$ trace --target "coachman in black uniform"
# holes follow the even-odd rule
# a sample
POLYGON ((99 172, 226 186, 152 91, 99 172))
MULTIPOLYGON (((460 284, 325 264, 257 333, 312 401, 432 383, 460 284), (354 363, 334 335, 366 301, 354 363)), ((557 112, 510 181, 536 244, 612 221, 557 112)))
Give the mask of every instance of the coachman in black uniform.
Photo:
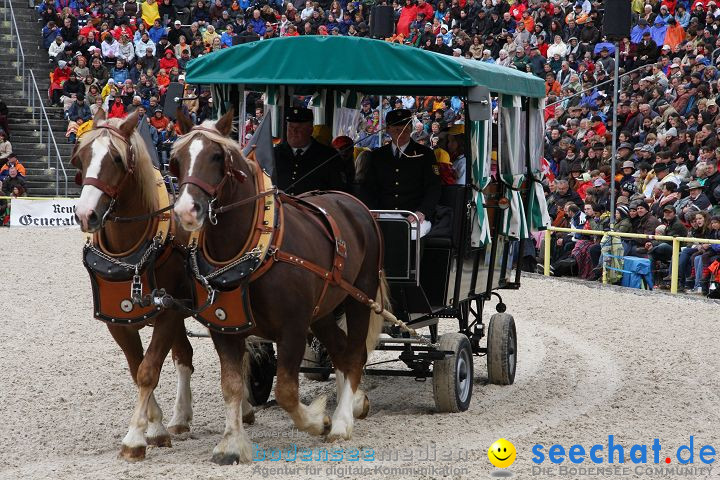
POLYGON ((347 190, 347 184, 341 160, 334 149, 318 142, 312 137, 313 127, 313 115, 310 109, 299 107, 293 107, 288 112, 285 119, 287 123, 287 140, 275 148, 276 171, 278 188, 289 194, 294 195, 313 190, 347 190), (313 173, 307 174, 320 165, 313 173), (329 158, 333 159, 323 165, 329 158))
POLYGON ((421 222, 431 221, 441 195, 441 183, 437 168, 435 156, 430 148, 417 143, 410 138, 413 129, 411 123, 411 112, 405 109, 391 110, 386 116, 387 131, 392 139, 391 143, 371 152, 362 186, 361 197, 370 209, 405 210, 416 212, 421 222))

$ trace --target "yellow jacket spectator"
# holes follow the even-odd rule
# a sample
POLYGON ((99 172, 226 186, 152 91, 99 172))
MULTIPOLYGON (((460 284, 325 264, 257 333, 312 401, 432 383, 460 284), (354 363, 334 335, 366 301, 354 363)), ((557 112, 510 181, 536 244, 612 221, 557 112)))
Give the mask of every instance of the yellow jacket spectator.
POLYGON ((155 20, 160 19, 159 12, 159 8, 156 0, 147 0, 141 4, 141 9, 143 22, 147 25, 145 26, 149 28, 154 24, 155 20))

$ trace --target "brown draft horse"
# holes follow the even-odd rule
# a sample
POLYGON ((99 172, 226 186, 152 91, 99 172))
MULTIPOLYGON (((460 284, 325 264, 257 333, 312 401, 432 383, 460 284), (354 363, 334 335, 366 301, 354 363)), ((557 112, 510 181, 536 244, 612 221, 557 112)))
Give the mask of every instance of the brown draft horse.
MULTIPOLYGON (((226 427, 223 438, 214 450, 213 460, 219 463, 250 462, 252 457, 250 443, 238 416, 243 393, 243 379, 238 368, 246 335, 255 335, 277 342, 277 380, 275 394, 277 403, 288 412, 299 430, 320 436, 329 428, 328 440, 350 439, 355 418, 364 418, 370 408, 367 396, 358 388, 367 357, 374 347, 382 327, 383 318, 365 305, 352 299, 346 291, 331 285, 323 297, 324 281, 317 275, 297 266, 286 263, 273 263, 270 269, 250 283, 250 297, 255 325, 246 332, 234 335, 210 332, 220 356, 222 388, 226 406, 226 427), (325 414, 326 398, 318 397, 308 407, 298 400, 298 376, 309 328, 326 347, 335 366, 338 404, 331 422, 325 414), (347 321, 347 335, 338 326, 332 311, 344 305, 347 321), (315 310, 319 298, 324 298, 315 310)), ((233 111, 216 121, 207 121, 197 128, 182 114, 177 118, 185 134, 176 142, 171 155, 171 168, 176 170, 181 186, 174 210, 183 228, 192 231, 204 229, 200 247, 206 257, 221 262, 236 258, 254 227, 254 201, 217 215, 217 223, 205 222, 211 200, 216 200, 220 207, 260 194, 254 181, 240 181, 238 177, 253 179, 259 167, 256 162, 244 158, 237 143, 230 139, 233 111), (234 175, 221 182, 226 172, 225 165, 232 165, 234 175)), ((377 298, 386 298, 384 277, 378 268, 381 256, 381 240, 374 220, 369 212, 360 202, 345 194, 329 193, 305 198, 332 215, 347 246, 343 279, 363 292, 377 293, 377 298)), ((297 207, 281 200, 284 234, 280 250, 328 269, 332 267, 336 245, 330 242, 321 222, 313 221, 297 207)))
MULTIPOLYGON (((148 232, 153 219, 126 223, 102 222, 112 202, 115 208, 113 214, 120 217, 133 217, 155 212, 158 207, 156 175, 143 139, 136 130, 138 118, 134 113, 124 120, 112 119, 105 121, 105 113, 101 110, 94 120, 94 128, 81 138, 73 154, 72 162, 81 172, 84 185, 76 209, 76 219, 85 233, 99 232, 100 238, 106 251, 112 255, 133 250, 148 232), (128 175, 128 166, 132 156, 134 172, 128 175)), ((150 344, 144 354, 139 331, 146 322, 129 326, 107 324, 112 336, 125 354, 132 377, 139 390, 138 400, 127 433, 122 442, 121 456, 131 461, 144 458, 147 445, 171 446, 170 435, 189 431, 192 412, 190 377, 193 371, 192 360, 193 351, 184 326, 185 315, 176 310, 164 310, 151 320, 154 327, 150 344), (166 430, 162 422, 163 416, 153 394, 158 382, 162 364, 171 348, 177 373, 177 394, 173 415, 166 430)), ((189 298, 189 283, 185 274, 183 253, 175 249, 165 261, 155 267, 156 283, 177 298, 189 298)), ((175 242, 186 243, 188 234, 177 228, 175 242)), ((246 412, 252 412, 251 406, 245 403, 246 412)))

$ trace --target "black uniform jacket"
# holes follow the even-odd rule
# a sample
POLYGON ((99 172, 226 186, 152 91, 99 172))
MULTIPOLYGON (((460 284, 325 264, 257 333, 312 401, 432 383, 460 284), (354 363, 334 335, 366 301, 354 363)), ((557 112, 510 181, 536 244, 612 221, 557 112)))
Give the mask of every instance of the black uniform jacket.
POLYGON ((422 212, 430 221, 434 213, 441 194, 441 184, 436 165, 436 160, 432 150, 411 140, 405 149, 404 153, 397 160, 393 154, 393 145, 389 144, 373 151, 370 157, 361 191, 361 197, 368 207, 372 209, 402 210, 417 211, 422 212))
POLYGON ((314 190, 339 190, 344 191, 348 188, 341 159, 337 155, 335 149, 323 145, 313 139, 311 145, 304 153, 297 158, 292 148, 285 142, 275 147, 276 175, 278 188, 292 195, 314 190), (316 167, 332 157, 334 158, 320 167, 311 174, 301 180, 305 175, 316 167), (300 179, 293 187, 290 186, 300 179))

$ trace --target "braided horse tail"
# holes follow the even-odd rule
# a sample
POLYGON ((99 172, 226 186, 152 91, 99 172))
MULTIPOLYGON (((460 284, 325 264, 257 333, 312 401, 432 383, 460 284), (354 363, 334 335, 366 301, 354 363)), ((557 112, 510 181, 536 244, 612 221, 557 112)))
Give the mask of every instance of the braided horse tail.
POLYGON ((368 356, 376 347, 385 319, 384 313, 388 313, 390 310, 389 296, 388 291, 389 289, 384 270, 379 270, 379 282, 375 301, 370 305, 370 318, 366 340, 366 352, 368 356))

